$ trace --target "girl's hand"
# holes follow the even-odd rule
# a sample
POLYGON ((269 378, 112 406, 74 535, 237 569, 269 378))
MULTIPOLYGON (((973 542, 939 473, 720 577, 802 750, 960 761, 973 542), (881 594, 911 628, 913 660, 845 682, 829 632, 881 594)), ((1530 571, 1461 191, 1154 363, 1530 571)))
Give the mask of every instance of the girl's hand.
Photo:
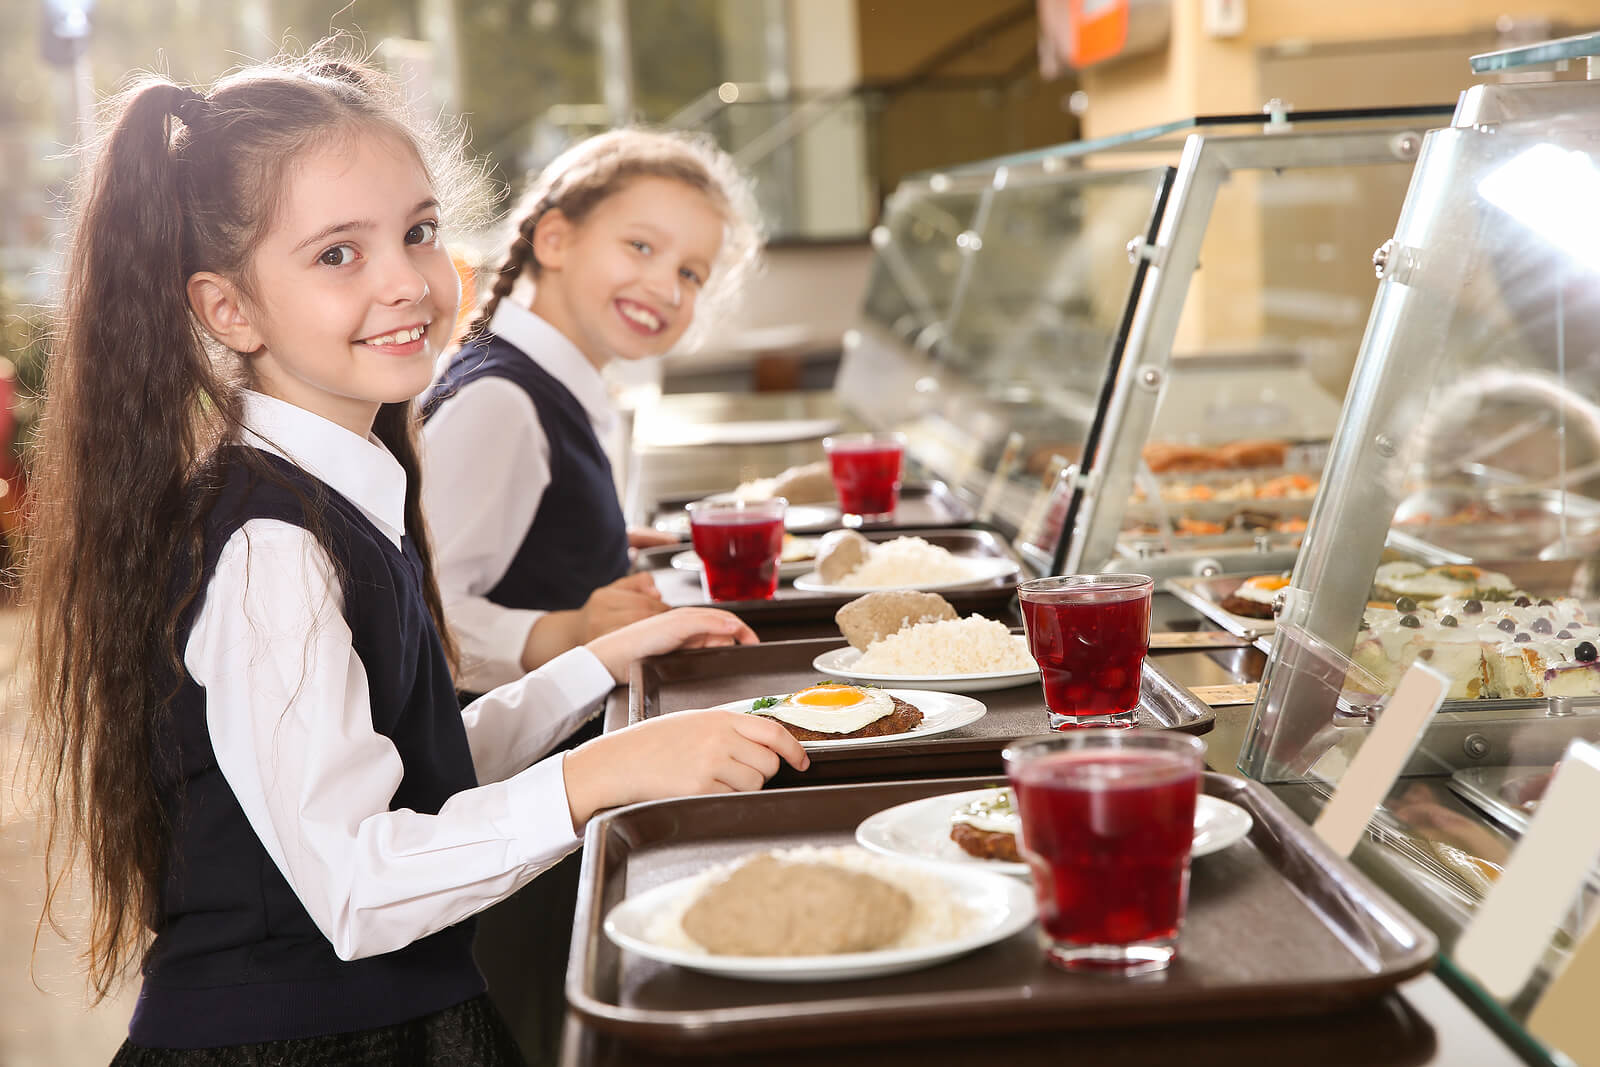
POLYGON ((597 810, 632 803, 680 796, 758 790, 779 768, 781 759, 801 772, 809 768, 809 758, 798 740, 771 718, 738 712, 709 710, 679 712, 652 719, 595 739, 568 753, 563 764, 567 795, 575 829, 579 829, 597 810))
POLYGON ((579 634, 577 643, 586 642, 635 622, 655 616, 668 610, 652 578, 646 573, 628 575, 595 590, 578 611, 579 634))
POLYGON ((652 579, 646 574, 627 575, 592 592, 581 609, 548 612, 530 628, 521 657, 521 665, 524 670, 533 670, 559 655, 589 641, 634 622, 661 614, 668 610, 652 579))
POLYGON ((587 646, 619 682, 623 682, 632 663, 642 658, 683 649, 759 643, 755 633, 736 616, 722 610, 703 607, 686 607, 671 610, 651 618, 636 622, 587 642, 587 646))
POLYGON ((674 535, 665 533, 650 527, 630 527, 627 532, 629 547, 635 549, 649 548, 681 543, 680 538, 674 535))

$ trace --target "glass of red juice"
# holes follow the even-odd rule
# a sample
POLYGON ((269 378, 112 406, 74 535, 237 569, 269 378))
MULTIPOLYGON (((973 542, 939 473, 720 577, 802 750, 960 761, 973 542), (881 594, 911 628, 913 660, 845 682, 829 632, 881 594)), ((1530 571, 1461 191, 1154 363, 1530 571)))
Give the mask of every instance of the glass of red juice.
POLYGON ((1019 853, 1030 868, 1047 957, 1066 970, 1137 974, 1165 969, 1175 955, 1186 903, 1196 803, 1205 748, 1199 738, 1169 731, 1086 729, 1015 743, 1003 752, 1020 816, 1019 853))
POLYGON ((693 502, 687 506, 694 549, 702 564, 702 587, 710 601, 770 600, 776 592, 787 501, 780 497, 760 501, 708 500, 693 502))
POLYGON ((1132 727, 1140 697, 1142 664, 1148 649, 1153 578, 1138 574, 1097 574, 1039 578, 1020 585, 1018 592, 1030 651, 1040 667, 1050 728, 1060 730, 1086 726, 1132 727))
POLYGON ((873 432, 828 436, 822 441, 846 526, 892 521, 898 503, 905 445, 905 435, 895 432, 873 432))

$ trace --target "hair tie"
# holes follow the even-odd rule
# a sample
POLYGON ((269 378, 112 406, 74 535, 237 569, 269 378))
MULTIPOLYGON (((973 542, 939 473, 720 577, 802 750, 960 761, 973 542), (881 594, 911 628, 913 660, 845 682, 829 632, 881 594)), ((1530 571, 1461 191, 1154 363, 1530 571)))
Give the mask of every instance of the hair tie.
POLYGON ((181 121, 192 129, 209 113, 210 102, 205 95, 191 88, 178 88, 168 108, 169 113, 181 121))

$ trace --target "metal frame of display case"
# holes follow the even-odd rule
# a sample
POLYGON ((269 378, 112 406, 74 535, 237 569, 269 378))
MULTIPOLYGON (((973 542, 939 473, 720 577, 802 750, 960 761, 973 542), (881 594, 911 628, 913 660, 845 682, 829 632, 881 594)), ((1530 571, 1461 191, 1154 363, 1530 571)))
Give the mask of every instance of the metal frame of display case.
MULTIPOLYGON (((1291 113, 1264 123, 1261 116, 1207 116, 1108 138, 971 164, 908 179, 892 197, 971 191, 979 196, 962 236, 964 259, 954 287, 957 295, 973 270, 972 235, 979 239, 996 193, 1021 184, 1105 181, 1149 167, 1118 171, 1084 168, 1086 156, 1111 166, 1136 153, 1177 152, 1169 183, 1158 189, 1147 224, 1129 235, 1130 285, 1108 355, 1105 379, 1083 442, 1082 456, 1055 483, 1033 494, 1017 484, 973 487, 971 467, 971 458, 911 447, 911 457, 977 503, 998 504, 998 523, 1020 534, 1046 493, 1064 497, 1060 534, 1049 551, 1021 542, 1017 547, 1034 566, 1057 574, 1110 567, 1142 451, 1171 374, 1172 348, 1218 192, 1234 172, 1413 163, 1427 126, 1451 113, 1449 106, 1426 107, 1291 113)), ((899 336, 869 316, 845 339, 838 389, 842 405, 873 425, 895 424, 895 416, 872 408, 886 396, 903 398, 934 389, 927 374, 939 361, 932 353, 950 322, 926 324, 916 337, 899 336)), ((1141 559, 1140 567, 1159 576, 1221 570, 1283 568, 1293 559, 1293 548, 1264 551, 1260 544, 1234 550, 1141 559)), ((873 238, 885 270, 892 269, 887 229, 873 238)), ((960 316, 959 300, 951 299, 950 320, 960 316)))
MULTIPOLYGON (((1130 247, 1130 253, 1150 262, 1151 271, 1135 311, 1108 414, 1104 449, 1096 452, 1077 481, 1052 573, 1070 573, 1102 567, 1112 558, 1126 500, 1131 492, 1142 449, 1169 377, 1173 342, 1219 189, 1232 174, 1239 171, 1348 166, 1414 161, 1423 139, 1421 127, 1342 132, 1301 132, 1291 127, 1283 132, 1244 137, 1191 134, 1185 144, 1171 198, 1156 240, 1130 247)), ((1259 553, 1250 553, 1235 563, 1225 556, 1214 561, 1218 569, 1264 564, 1259 553)), ((1442 113, 1439 108, 1422 108, 1413 113, 1420 118, 1442 113)))
MULTIPOLYGON (((1556 483, 1572 494, 1583 460, 1563 419, 1581 406, 1592 427, 1600 407, 1600 378, 1568 349, 1568 332, 1593 346, 1600 300, 1573 301, 1567 291, 1592 292, 1593 264, 1578 287, 1564 273, 1574 252, 1540 228, 1520 229, 1494 213, 1505 208, 1482 188, 1521 154, 1548 146, 1600 162, 1600 80, 1477 85, 1462 94, 1450 126, 1427 134, 1393 237, 1374 256, 1381 280, 1301 555, 1296 565, 1238 764, 1242 773, 1269 783, 1304 819, 1315 819, 1382 707, 1353 707, 1347 674, 1379 562, 1395 550, 1424 564, 1474 562, 1515 575, 1562 561, 1571 572, 1552 583, 1589 603, 1597 588, 1594 554, 1563 533, 1553 556, 1533 560, 1443 549, 1396 523, 1398 501, 1427 488, 1436 469, 1419 421, 1472 383, 1545 376, 1551 384, 1538 399, 1554 412, 1556 451, 1546 443, 1523 452, 1529 485, 1541 484, 1540 462, 1558 468, 1556 483), (1507 263, 1507 249, 1525 250, 1526 259, 1507 263), (1428 474, 1418 490, 1411 475, 1428 474)), ((1445 952, 1442 969, 1469 1002, 1536 1062, 1557 1059, 1522 1027, 1564 952, 1583 927, 1584 909, 1600 904, 1600 878, 1593 874, 1526 985, 1514 996, 1498 1000, 1456 969, 1453 941, 1474 915, 1487 889, 1463 880, 1437 847, 1453 839, 1428 832, 1446 818, 1505 862, 1522 830, 1503 797, 1474 796, 1459 771, 1510 766, 1550 769, 1573 739, 1600 739, 1600 698, 1558 696, 1527 699, 1450 700, 1430 723, 1353 858, 1439 933, 1445 952), (1420 795, 1431 814, 1410 821, 1420 795)), ((1465 463, 1457 470, 1484 500, 1502 489, 1481 463, 1465 463)), ((1575 192, 1555 211, 1591 211, 1593 204, 1575 192)), ((1568 40, 1600 51, 1600 34, 1568 40)), ((1552 58, 1548 47, 1534 46, 1530 59, 1552 58)), ((1575 495, 1570 514, 1595 502, 1575 495)), ((1487 850, 1468 855, 1496 862, 1487 850)), ((1600 434, 1582 445, 1600 449, 1600 434)))

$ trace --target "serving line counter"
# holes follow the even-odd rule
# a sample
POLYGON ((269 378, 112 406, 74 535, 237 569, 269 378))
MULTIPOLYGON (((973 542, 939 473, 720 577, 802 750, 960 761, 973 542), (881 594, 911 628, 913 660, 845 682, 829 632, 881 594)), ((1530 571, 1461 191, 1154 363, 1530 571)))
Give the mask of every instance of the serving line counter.
MULTIPOLYGON (((1383 670, 1404 666, 1390 647, 1437 648, 1435 629, 1399 621, 1441 594, 1426 580, 1445 566, 1458 602, 1498 602, 1471 582, 1517 573, 1531 630, 1539 599, 1594 605, 1592 489, 1600 431, 1593 435, 1593 265, 1519 213, 1491 178, 1544 144, 1595 168, 1600 83, 1484 88, 1465 95, 1455 128, 1428 135, 1344 410, 1335 420, 1305 384, 1316 377, 1336 403, 1344 379, 1312 356, 1350 341, 1348 321, 1282 352, 1173 357, 1189 315, 1206 316, 1198 262, 1229 278, 1228 246, 1207 236, 1229 187, 1263 205, 1374 202, 1372 174, 1407 176, 1438 111, 1304 118, 1276 131, 1199 121, 1114 142, 983 164, 910 182, 887 205, 863 327, 846 339, 845 365, 835 394, 667 397, 635 419, 636 461, 629 471, 627 509, 633 522, 657 520, 664 505, 821 458, 819 436, 836 429, 896 427, 909 435, 912 481, 941 484, 981 528, 1008 540, 1027 574, 1119 567, 1203 580, 1293 568, 1272 640, 1219 614, 1219 595, 1156 596, 1153 630, 1167 634, 1229 630, 1238 639, 1195 650, 1151 652, 1161 677, 1191 691, 1261 683, 1209 708, 1207 765, 1270 784, 1263 794, 1310 822, 1384 706, 1383 670), (1180 543, 1167 503, 1216 501, 1218 485, 1153 469, 1151 444, 1185 444, 1216 459, 1241 426, 1270 427, 1284 445, 1280 466, 1313 468, 1331 483, 1307 506, 1279 506, 1271 521, 1310 520, 1304 535, 1228 522, 1223 540, 1180 543), (1522 559, 1498 560, 1491 547, 1542 522, 1534 589, 1522 559), (1112 232, 1133 226, 1127 272, 1111 268, 1112 232), (1368 599, 1389 593, 1390 616, 1362 618, 1368 599), (1138 166, 1114 166, 1130 146, 1145 153, 1138 166), (1362 638, 1382 623, 1392 643, 1362 638), (1446 492, 1460 507, 1436 515, 1446 492)), ((1300 1019, 1205 1021, 1064 1033, 916 1038, 786 1052, 779 1037, 761 1047, 764 1063, 1058 1061, 1063 1051, 1124 1062, 1251 1062, 1269 1057, 1320 1063, 1555 1063, 1524 1024, 1586 918, 1582 899, 1529 986, 1508 1000, 1487 996, 1446 957, 1441 969, 1465 1000, 1425 972, 1362 1004, 1300 1019)), ((1477 706, 1452 705, 1436 722, 1354 854, 1354 865, 1451 950, 1499 872, 1539 795, 1508 773, 1527 764, 1544 779, 1567 740, 1598 737, 1588 703, 1520 703, 1487 688, 1492 666, 1481 667, 1477 706)), ((832 776, 841 789, 919 789, 933 774, 1002 772, 992 734, 968 729, 939 744, 832 776)), ((830 603, 817 602, 763 637, 822 640, 817 646, 771 646, 738 680, 753 695, 793 688, 811 652, 838 638, 830 603)), ((590 1015, 568 1017, 567 1064, 684 1062, 590 1015)), ((693 675, 687 656, 668 668, 650 667, 607 704, 608 729, 660 709, 662 679, 693 675)), ((1017 625, 1009 590, 990 590, 984 613, 1017 625)), ((1262 308, 1283 312, 1283 290, 1256 278, 1262 308)), ((1023 689, 995 705, 1021 717, 1037 694, 1023 689)), ((1556 164, 1518 174, 1531 184, 1556 164)))

